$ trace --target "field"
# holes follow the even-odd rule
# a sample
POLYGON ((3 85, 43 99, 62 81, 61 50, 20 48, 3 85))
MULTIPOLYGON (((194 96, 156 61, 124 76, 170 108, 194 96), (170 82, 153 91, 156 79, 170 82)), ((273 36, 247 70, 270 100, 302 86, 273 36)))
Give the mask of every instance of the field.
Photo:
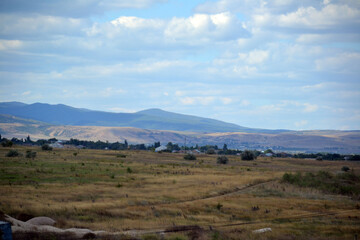
POLYGON ((183 160, 183 154, 157 153, 142 151, 118 151, 96 150, 60 149, 49 151, 43 151, 38 147, 20 147, 16 146, 10 149, 16 149, 23 156, 5 157, 10 148, 0 148, 0 210, 10 216, 24 220, 33 216, 49 216, 57 221, 57 227, 64 228, 78 227, 111 232, 128 233, 139 239, 325 239, 354 239, 354 234, 360 234, 360 202, 358 197, 327 193, 315 188, 300 187, 280 181, 285 173, 304 173, 325 171, 337 175, 345 164, 356 174, 360 174, 360 162, 318 161, 307 159, 293 159, 259 158, 254 161, 241 161, 239 156, 229 156, 229 163, 225 165, 216 164, 217 155, 197 155, 197 161, 183 160), (26 149, 38 152, 34 159, 26 158, 26 149), (252 231, 270 227, 273 231, 260 234, 252 231), (157 229, 166 229, 165 234, 158 234, 157 229))

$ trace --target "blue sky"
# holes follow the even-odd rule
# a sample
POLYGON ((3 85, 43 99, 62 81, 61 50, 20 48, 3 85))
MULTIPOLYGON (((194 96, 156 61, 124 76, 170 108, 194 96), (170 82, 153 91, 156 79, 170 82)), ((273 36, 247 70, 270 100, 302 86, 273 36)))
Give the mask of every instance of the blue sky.
POLYGON ((61 103, 77 107, 116 112, 133 112, 149 108, 158 108, 175 112, 213 118, 238 124, 242 126, 275 129, 360 129, 360 2, 356 0, 326 0, 322 1, 306 0, 301 1, 291 0, 213 0, 209 1, 199 0, 135 0, 131 1, 117 0, 55 0, 49 1, 1 0, 0 5, 0 101, 43 102, 54 104, 61 103))

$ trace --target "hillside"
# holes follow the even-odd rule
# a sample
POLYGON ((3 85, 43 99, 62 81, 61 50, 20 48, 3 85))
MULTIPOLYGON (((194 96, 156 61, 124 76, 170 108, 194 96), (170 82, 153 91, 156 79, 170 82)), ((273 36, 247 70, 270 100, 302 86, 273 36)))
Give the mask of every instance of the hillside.
POLYGON ((152 144, 159 141, 163 144, 170 142, 177 143, 183 146, 185 138, 189 146, 198 144, 203 145, 210 144, 222 147, 225 142, 230 148, 243 149, 248 148, 265 149, 270 148, 280 151, 301 151, 324 152, 355 153, 360 153, 360 131, 322 131, 288 132, 275 134, 261 133, 227 132, 229 133, 203 133, 156 130, 149 130, 131 127, 115 127, 93 126, 57 126, 33 120, 28 120, 8 115, 0 115, 0 134, 5 137, 13 137, 24 138, 29 134, 32 139, 47 138, 69 139, 72 138, 97 141, 98 140, 114 142, 118 141, 123 142, 126 138, 129 143, 139 143, 152 144))
POLYGON ((158 109, 150 109, 133 113, 115 113, 76 108, 61 104, 55 105, 45 104, 41 103, 27 104, 16 102, 4 102, 0 104, 0 114, 7 114, 26 119, 31 119, 44 122, 55 125, 90 126, 128 127, 133 127, 145 129, 181 131, 209 133, 216 132, 245 132, 252 133, 256 132, 269 133, 276 133, 283 132, 286 130, 277 130, 255 129, 243 127, 238 125, 217 120, 169 112, 158 109))

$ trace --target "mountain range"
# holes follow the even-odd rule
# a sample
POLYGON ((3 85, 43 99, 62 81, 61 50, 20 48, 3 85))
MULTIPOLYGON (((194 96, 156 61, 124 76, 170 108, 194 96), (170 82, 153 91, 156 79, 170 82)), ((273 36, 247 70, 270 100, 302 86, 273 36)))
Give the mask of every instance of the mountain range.
POLYGON ((27 104, 16 102, 4 102, 0 104, 0 114, 7 114, 26 119, 31 119, 57 125, 90 126, 131 127, 156 130, 165 130, 208 133, 217 132, 240 132, 257 133, 255 132, 277 133, 287 131, 285 130, 272 130, 248 128, 234 124, 212 119, 169 112, 159 109, 150 109, 141 111, 134 113, 116 113, 76 108, 61 104, 53 105, 41 103, 27 104))
POLYGON ((32 104, 27 104, 16 102, 0 103, 0 135, 7 137, 24 138, 29 135, 34 139, 55 137, 59 139, 66 139, 75 138, 83 140, 98 140, 114 142, 126 140, 130 143, 140 143, 151 144, 158 141, 162 143, 172 142, 183 145, 186 137, 188 146, 197 144, 202 145, 208 144, 221 146, 226 143, 230 148, 243 149, 265 149, 270 148, 280 151, 325 152, 352 153, 360 153, 360 131, 340 131, 336 130, 304 131, 252 129, 216 120, 168 112, 158 109, 151 109, 133 113, 113 113, 80 109, 60 104, 54 105, 38 103, 32 104))

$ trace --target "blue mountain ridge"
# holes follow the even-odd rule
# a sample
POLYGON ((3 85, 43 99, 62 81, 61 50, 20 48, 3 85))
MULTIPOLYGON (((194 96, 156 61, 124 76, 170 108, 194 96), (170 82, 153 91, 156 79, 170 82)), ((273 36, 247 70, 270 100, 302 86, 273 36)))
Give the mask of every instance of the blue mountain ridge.
POLYGON ((76 108, 62 104, 51 105, 53 104, 39 103, 27 104, 19 102, 2 102, 0 105, 0 114, 7 114, 22 118, 35 120, 57 125, 90 126, 132 127, 146 129, 163 130, 210 133, 213 132, 233 132, 262 133, 275 133, 286 132, 289 130, 274 130, 247 128, 234 124, 212 119, 170 112, 154 108, 141 111, 134 113, 117 113, 76 108))

